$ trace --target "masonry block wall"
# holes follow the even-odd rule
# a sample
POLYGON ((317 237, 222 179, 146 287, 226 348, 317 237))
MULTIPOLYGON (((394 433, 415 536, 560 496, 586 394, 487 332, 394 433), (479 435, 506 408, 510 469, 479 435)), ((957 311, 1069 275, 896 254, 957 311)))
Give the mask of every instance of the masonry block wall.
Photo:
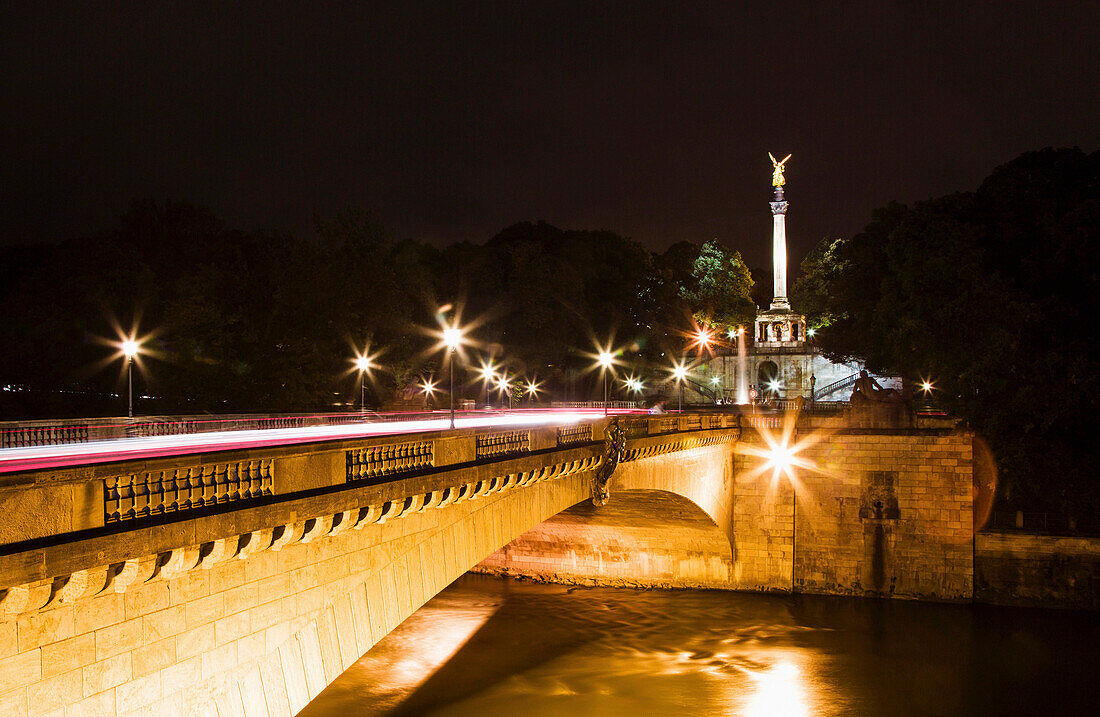
POLYGON ((497 492, 399 518, 229 560, 207 569, 197 567, 175 576, 166 571, 144 584, 0 620, 0 716, 141 715, 151 717, 206 715, 293 715, 394 627, 444 587, 505 542, 589 496, 593 477, 589 471, 497 492))
POLYGON ((737 487, 733 502, 735 581, 738 587, 760 590, 793 588, 800 591, 839 594, 870 594, 958 601, 972 597, 973 554, 971 437, 968 433, 930 430, 879 431, 842 429, 815 434, 807 429, 794 433, 791 444, 805 443, 791 481, 785 474, 775 476, 759 452, 768 447, 763 437, 747 431, 735 461, 737 487))
POLYGON ((521 535, 474 568, 479 572, 515 575, 557 582, 626 586, 688 588, 731 588, 732 564, 729 536, 730 504, 733 487, 732 442, 680 451, 670 456, 655 456, 621 464, 612 477, 610 502, 598 508, 586 501, 521 535))
POLYGON ((975 597, 979 600, 998 604, 1091 609, 1100 608, 1100 537, 1076 537, 992 531, 977 533, 975 554, 975 597))

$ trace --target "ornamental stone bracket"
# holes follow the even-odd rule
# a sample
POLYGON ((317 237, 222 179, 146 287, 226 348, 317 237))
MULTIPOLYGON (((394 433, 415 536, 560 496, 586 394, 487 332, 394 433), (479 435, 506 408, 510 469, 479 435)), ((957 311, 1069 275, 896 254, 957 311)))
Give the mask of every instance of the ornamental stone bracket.
POLYGON ((618 418, 614 418, 605 429, 604 453, 602 462, 595 475, 592 494, 592 503, 596 506, 604 506, 610 498, 609 482, 613 472, 626 455, 626 434, 618 418))

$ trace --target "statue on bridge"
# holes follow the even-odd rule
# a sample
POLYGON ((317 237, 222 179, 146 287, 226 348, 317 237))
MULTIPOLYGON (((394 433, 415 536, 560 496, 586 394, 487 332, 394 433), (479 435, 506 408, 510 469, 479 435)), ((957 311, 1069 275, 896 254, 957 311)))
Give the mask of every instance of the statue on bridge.
POLYGON ((626 457, 626 434, 620 423, 619 418, 615 417, 608 425, 605 434, 605 449, 603 459, 597 470, 593 486, 592 503, 596 506, 603 506, 609 501, 610 497, 609 481, 618 464, 626 457))
POLYGON ((891 389, 883 389, 865 369, 860 371, 860 375, 856 382, 850 399, 851 403, 871 402, 894 403, 900 403, 902 398, 898 391, 891 389))

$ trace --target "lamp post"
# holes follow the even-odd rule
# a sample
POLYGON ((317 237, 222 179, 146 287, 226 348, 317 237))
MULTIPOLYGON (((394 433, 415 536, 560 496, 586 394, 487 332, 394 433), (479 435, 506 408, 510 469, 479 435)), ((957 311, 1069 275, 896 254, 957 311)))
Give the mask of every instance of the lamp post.
POLYGON ((598 362, 601 368, 603 374, 604 392, 604 400, 603 405, 605 418, 608 414, 608 404, 609 400, 608 387, 608 374, 614 358, 610 352, 603 351, 599 355, 598 362))
POLYGON ((489 405, 490 401, 489 396, 489 386, 491 382, 494 382, 495 376, 495 372, 491 363, 483 365, 480 371, 481 378, 484 384, 485 398, 486 405, 489 405))
POLYGON ((366 376, 370 369, 375 367, 368 356, 366 354, 356 357, 355 364, 359 372, 361 387, 361 412, 365 412, 365 384, 366 376))
POLYGON ((683 387, 683 383, 686 377, 688 370, 686 364, 682 363, 673 365, 673 374, 678 386, 678 411, 682 413, 683 387))
MULTIPOLYGON (((512 401, 511 386, 506 373, 502 372, 502 373, 497 382, 498 388, 502 393, 502 394, 507 394, 508 402, 508 409, 512 410, 512 401)), ((503 406, 503 395, 502 396, 502 408, 503 406)))
POLYGON ((122 350, 127 362, 128 388, 128 418, 133 419, 133 393, 132 370, 134 358, 138 352, 139 347, 136 341, 130 339, 122 342, 122 350))
POLYGON ((443 340, 449 352, 448 358, 450 367, 450 428, 455 429, 454 387, 454 359, 457 349, 461 342, 462 338, 462 333, 456 326, 443 330, 443 340))

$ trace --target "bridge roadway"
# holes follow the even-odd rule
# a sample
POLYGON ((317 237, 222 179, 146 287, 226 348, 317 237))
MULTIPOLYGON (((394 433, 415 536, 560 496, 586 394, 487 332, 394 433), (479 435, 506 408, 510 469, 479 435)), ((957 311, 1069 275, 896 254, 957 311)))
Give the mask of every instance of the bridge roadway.
MULTIPOLYGON (((170 435, 100 438, 90 443, 61 441, 47 445, 34 445, 0 450, 0 474, 132 460, 214 452, 283 446, 329 440, 368 438, 390 435, 433 432, 449 429, 449 414, 436 411, 419 413, 365 414, 357 421, 357 414, 338 414, 345 420, 335 424, 224 430, 217 428, 218 420, 169 422, 161 424, 142 423, 143 426, 191 427, 197 423, 213 424, 211 429, 170 435)), ((529 427, 544 425, 563 425, 604 416, 602 409, 518 409, 509 411, 459 411, 456 420, 456 428, 529 427)), ((645 414, 640 411, 612 409, 611 415, 645 414)), ((118 429, 125 428, 125 419, 117 419, 122 422, 108 427, 118 429)), ((19 428, 18 432, 24 433, 35 429, 19 428)), ((62 435, 66 429, 52 428, 62 435)), ((249 423, 236 419, 231 424, 249 423)))
POLYGON ((464 421, 453 431, 422 424, 412 434, 395 427, 338 426, 336 434, 262 432, 262 436, 179 437, 145 454, 152 443, 88 444, 91 455, 23 449, 0 477, 0 715, 292 715, 440 589, 469 569, 663 585, 968 599, 972 587, 971 436, 945 424, 877 430, 858 417, 811 418, 788 424, 793 437, 811 436, 797 481, 777 480, 764 471, 769 427, 779 418, 716 414, 594 416, 585 411, 478 425, 464 421))

